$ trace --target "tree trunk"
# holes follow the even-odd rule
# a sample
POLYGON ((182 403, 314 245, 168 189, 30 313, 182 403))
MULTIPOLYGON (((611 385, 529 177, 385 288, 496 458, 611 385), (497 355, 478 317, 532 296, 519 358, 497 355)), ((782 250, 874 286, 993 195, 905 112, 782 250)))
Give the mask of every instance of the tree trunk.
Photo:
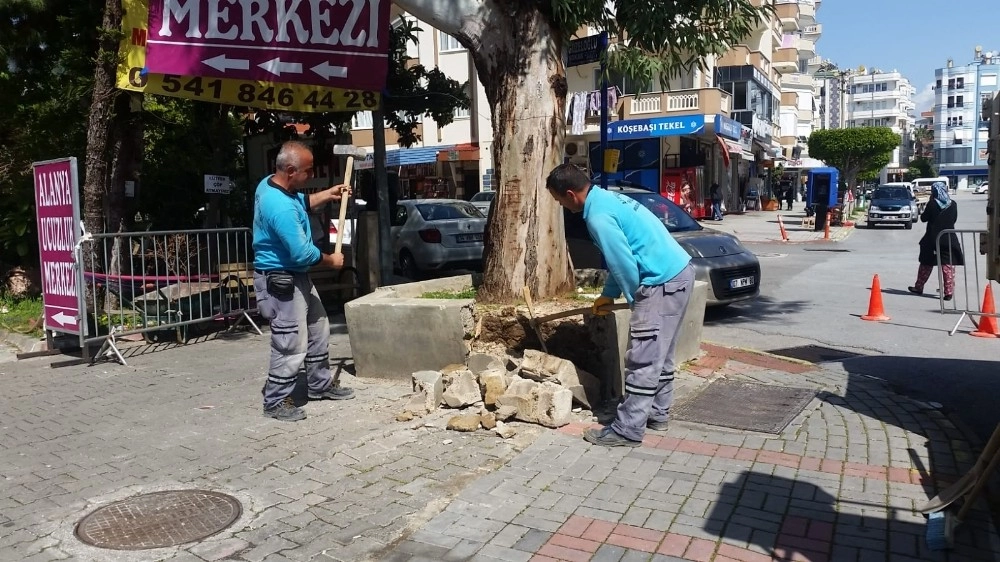
POLYGON ((479 292, 479 299, 488 302, 510 302, 520 298, 525 285, 538 297, 557 296, 573 289, 573 276, 567 252, 561 208, 545 189, 545 178, 549 171, 560 163, 565 134, 564 112, 567 90, 558 31, 550 26, 545 16, 525 3, 518 9, 493 9, 483 28, 473 58, 490 105, 494 130, 492 151, 498 194, 488 222, 484 260, 484 282, 479 292))
POLYGON ((121 0, 106 0, 102 25, 101 39, 95 64, 92 100, 89 113, 83 194, 83 220, 88 233, 100 233, 105 231, 104 193, 111 180, 109 164, 112 160, 109 148, 114 144, 112 140, 114 129, 113 120, 116 114, 117 97, 129 95, 116 90, 115 83, 122 13, 121 0))

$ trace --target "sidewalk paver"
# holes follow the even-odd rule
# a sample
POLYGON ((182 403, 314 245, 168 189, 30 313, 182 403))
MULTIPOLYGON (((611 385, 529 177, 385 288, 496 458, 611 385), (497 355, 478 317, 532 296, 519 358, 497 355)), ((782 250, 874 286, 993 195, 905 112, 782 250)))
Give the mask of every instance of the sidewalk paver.
MULTIPOLYGON (((649 434, 642 447, 624 450, 590 446, 579 437, 591 423, 575 423, 555 431, 518 423, 520 434, 510 441, 484 431, 465 434, 444 430, 447 411, 404 424, 394 421, 410 390, 409 383, 350 379, 359 396, 353 401, 307 403, 304 422, 280 423, 261 416, 259 398, 268 346, 258 337, 213 341, 132 357, 128 367, 111 364, 50 369, 46 358, 0 364, 0 406, 6 414, 0 426, 0 560, 203 561, 528 560, 708 560, 716 562, 770 560, 993 560, 996 536, 981 507, 958 529, 956 550, 946 554, 926 551, 923 518, 914 511, 936 488, 955 479, 975 461, 976 444, 943 413, 895 394, 876 380, 830 372, 816 366, 744 350, 708 345, 698 367, 677 377, 681 400, 720 377, 816 388, 819 396, 779 435, 758 434, 677 422, 664 434, 649 434), (193 487, 232 494, 244 504, 243 516, 231 527, 199 543, 146 551, 108 551, 82 545, 72 533, 76 522, 97 507, 140 493, 193 487)), ((335 336, 330 349, 335 366, 350 365, 348 338, 335 336)))

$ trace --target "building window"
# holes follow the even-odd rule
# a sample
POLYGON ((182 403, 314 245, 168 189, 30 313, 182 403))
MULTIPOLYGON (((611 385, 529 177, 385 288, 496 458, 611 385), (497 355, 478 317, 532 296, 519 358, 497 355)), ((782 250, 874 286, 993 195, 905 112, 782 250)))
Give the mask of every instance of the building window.
POLYGON ((963 96, 956 96, 955 101, 955 106, 958 107, 963 107, 964 103, 964 101, 963 96))
POLYGON ((454 112, 454 119, 467 119, 471 117, 471 110, 472 98, 471 85, 466 88, 466 94, 470 101, 470 108, 456 108, 454 112))
POLYGON ((955 100, 954 96, 948 96, 947 101, 947 107, 949 108, 953 108, 954 106, 955 100))
POLYGON ((369 111, 356 112, 352 119, 352 130, 365 129, 372 129, 373 127, 372 113, 369 111))
POLYGON ((935 89, 940 89, 942 85, 942 81, 941 79, 937 79, 935 85, 935 89))
POLYGON ((459 51, 465 48, 459 43, 457 39, 443 32, 439 31, 439 52, 459 51))
POLYGON ((948 90, 951 90, 955 89, 955 79, 949 79, 948 82, 948 90))
POLYGON ((960 77, 956 79, 956 88, 959 89, 964 89, 964 77, 960 77))

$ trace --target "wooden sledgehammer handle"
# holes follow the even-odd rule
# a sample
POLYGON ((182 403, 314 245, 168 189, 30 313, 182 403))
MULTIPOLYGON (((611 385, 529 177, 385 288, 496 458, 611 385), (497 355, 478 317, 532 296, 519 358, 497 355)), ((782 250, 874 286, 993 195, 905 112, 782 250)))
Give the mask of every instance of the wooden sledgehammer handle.
MULTIPOLYGON (((348 203, 348 197, 342 196, 340 203, 337 230, 337 235, 334 253, 341 253, 348 203)), ((354 163, 354 156, 350 155, 347 159, 343 184, 350 186, 351 179, 354 163)))
MULTIPOLYGON (((592 307, 590 306, 567 310, 536 318, 534 322, 539 325, 548 322, 568 317, 586 314, 592 312, 592 307)), ((601 309, 611 311, 627 309, 630 307, 627 303, 617 303, 612 305, 604 307, 601 309)))

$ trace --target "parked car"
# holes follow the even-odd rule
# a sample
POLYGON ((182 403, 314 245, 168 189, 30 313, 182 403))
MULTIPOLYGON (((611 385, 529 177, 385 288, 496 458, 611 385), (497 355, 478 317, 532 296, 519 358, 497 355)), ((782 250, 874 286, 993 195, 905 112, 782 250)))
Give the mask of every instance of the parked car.
POLYGON ((989 188, 988 183, 984 182, 976 186, 973 190, 973 194, 988 194, 989 188))
POLYGON ((912 229, 915 215, 917 211, 915 197, 909 189, 903 186, 883 185, 873 191, 867 213, 866 228, 873 228, 879 224, 903 224, 906 229, 912 229))
POLYGON ((483 215, 488 217, 491 205, 495 195, 496 191, 484 191, 474 194, 470 201, 483 215))
POLYGON ((470 202, 453 199, 418 199, 398 201, 391 219, 390 235, 392 240, 395 264, 403 275, 412 278, 418 278, 423 271, 449 269, 481 269, 484 245, 485 216, 470 202))
POLYGON ((889 182, 878 187, 904 187, 909 193, 910 201, 909 205, 911 209, 911 222, 916 223, 925 206, 928 197, 924 195, 918 195, 915 185, 909 182, 889 182))
MULTIPOLYGON (((703 227, 690 215, 676 204, 657 193, 630 182, 612 181, 608 190, 625 195, 637 201, 653 212, 661 221, 677 242, 690 254, 697 279, 708 283, 708 305, 723 305, 754 298, 759 295, 760 267, 757 257, 745 247, 735 236, 703 227)), ((585 269, 604 269, 604 262, 599 249, 590 237, 581 214, 564 211, 566 234, 571 259, 575 268, 585 269)))

